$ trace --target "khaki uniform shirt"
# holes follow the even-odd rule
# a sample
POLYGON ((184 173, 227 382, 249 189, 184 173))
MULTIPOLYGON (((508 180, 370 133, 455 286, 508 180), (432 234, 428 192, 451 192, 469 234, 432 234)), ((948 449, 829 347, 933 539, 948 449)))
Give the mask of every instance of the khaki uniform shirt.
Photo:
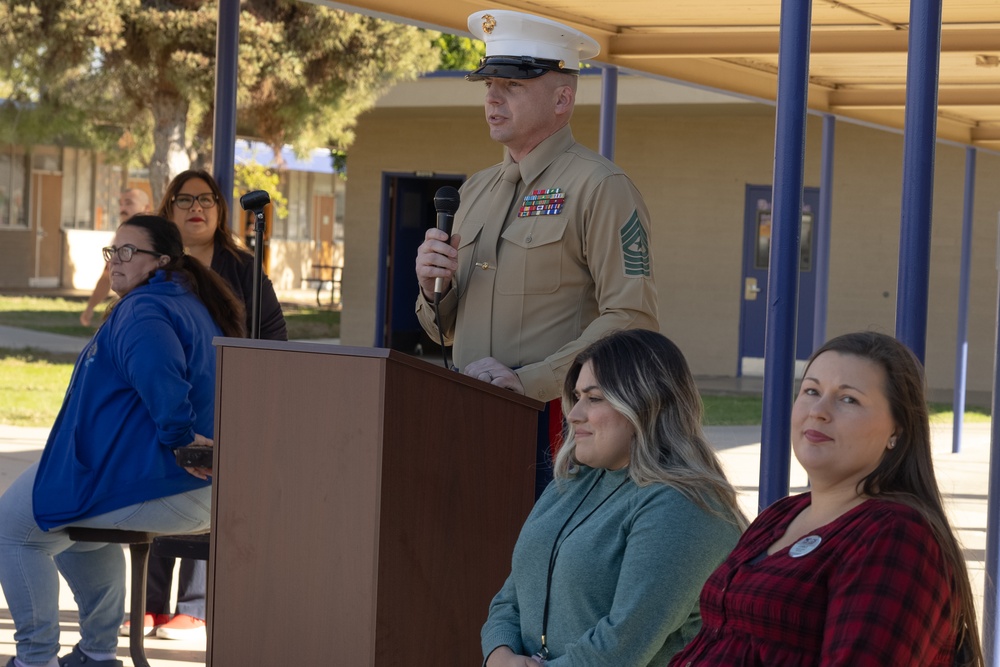
MULTIPOLYGON (((454 362, 459 368, 490 355, 517 372, 527 396, 546 401, 559 397, 566 372, 578 352, 610 331, 633 328, 658 329, 656 293, 651 270, 649 247, 649 215, 639 192, 618 166, 575 142, 568 126, 546 139, 519 163, 521 182, 504 224, 494 265, 483 268, 477 256, 486 219, 504 212, 491 210, 491 199, 505 167, 513 161, 508 153, 503 163, 474 174, 461 188, 461 205, 456 214, 453 232, 462 236, 458 250, 458 268, 449 292, 441 299, 440 314, 446 342, 454 345, 454 362), (487 271, 496 271, 492 298, 465 298, 487 271), (468 335, 469 327, 479 327, 483 317, 489 320, 488 336, 468 335), (540 203, 547 208, 545 215, 522 215, 522 210, 540 203)), ((415 309, 422 326, 434 340, 439 340, 432 304, 420 293, 415 309)))

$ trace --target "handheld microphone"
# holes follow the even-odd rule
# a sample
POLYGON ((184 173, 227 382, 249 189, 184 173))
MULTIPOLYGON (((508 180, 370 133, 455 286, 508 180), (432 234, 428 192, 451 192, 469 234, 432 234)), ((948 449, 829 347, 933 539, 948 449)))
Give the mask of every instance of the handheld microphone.
MULTIPOLYGON (((454 215, 460 205, 460 194, 454 187, 444 186, 437 190, 434 197, 434 205, 437 213, 436 222, 436 228, 445 232, 450 240, 452 224, 454 219, 454 215)), ((443 278, 439 277, 435 279, 434 292, 436 296, 443 293, 443 278)))
POLYGON ((243 209, 249 211, 261 211, 266 205, 270 203, 270 198, 268 192, 261 190, 257 190, 246 193, 240 197, 240 204, 243 209))

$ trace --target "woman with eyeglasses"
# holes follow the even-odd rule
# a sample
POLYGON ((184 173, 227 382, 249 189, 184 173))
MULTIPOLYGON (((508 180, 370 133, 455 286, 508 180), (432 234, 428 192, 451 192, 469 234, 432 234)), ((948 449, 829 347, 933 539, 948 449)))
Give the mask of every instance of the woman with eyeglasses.
MULTIPOLYGON (((237 245, 229 227, 228 199, 224 196, 214 178, 204 170, 188 170, 177 175, 168 186, 156 214, 173 221, 179 228, 188 253, 223 277, 246 306, 248 332, 252 330, 250 320, 253 289, 253 255, 237 245)), ((265 274, 261 291, 261 315, 260 338, 272 340, 287 340, 285 321, 271 282, 265 274)))
MULTIPOLYGON (((180 231, 187 253, 222 277, 245 307, 247 332, 252 331, 253 255, 237 245, 229 228, 229 214, 227 200, 213 177, 204 170, 189 170, 176 175, 167 188, 156 214, 173 221, 180 231)), ((175 614, 171 614, 172 583, 176 559, 150 556, 148 569, 145 626, 147 632, 163 639, 184 640, 203 638, 205 634, 207 570, 205 561, 181 558, 175 614)), ((260 338, 274 340, 287 340, 286 326, 281 307, 270 281, 265 274, 261 288, 260 338)), ((126 637, 129 632, 129 623, 125 622, 119 632, 126 637)))
POLYGON ((219 276, 185 253, 178 227, 167 219, 142 214, 128 219, 116 232, 112 246, 105 249, 112 289, 121 297, 78 358, 62 405, 39 462, 23 473, 0 499, 0 579, 16 630, 17 654, 5 667, 122 667, 116 653, 125 600, 126 565, 120 545, 70 541, 66 527, 108 528, 168 533, 198 532, 209 527, 211 488, 206 469, 183 469, 176 464, 174 449, 192 444, 213 443, 216 354, 211 340, 217 335, 242 336, 245 332, 244 307, 219 276), (59 573, 67 580, 79 605, 81 641, 70 652, 60 658, 59 573))

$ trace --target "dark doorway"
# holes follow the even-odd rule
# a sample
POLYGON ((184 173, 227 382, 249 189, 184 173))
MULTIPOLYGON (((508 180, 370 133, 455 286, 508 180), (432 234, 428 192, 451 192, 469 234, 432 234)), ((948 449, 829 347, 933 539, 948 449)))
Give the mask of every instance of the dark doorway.
MULTIPOLYGON (((742 286, 740 348, 740 365, 738 374, 763 375, 764 339, 767 309, 766 298, 770 246, 772 185, 747 185, 744 215, 744 248, 742 286)), ((819 204, 819 189, 807 187, 803 191, 800 251, 796 360, 806 360, 812 352, 812 336, 815 301, 815 272, 813 268, 813 227, 819 204)))
POLYGON ((424 333, 414 312, 418 289, 414 263, 417 251, 427 229, 435 225, 436 217, 433 200, 438 189, 444 186, 459 187, 464 180, 463 176, 439 174, 415 174, 385 173, 383 177, 379 267, 379 303, 376 310, 375 346, 391 348, 410 354, 440 354, 440 347, 424 333))

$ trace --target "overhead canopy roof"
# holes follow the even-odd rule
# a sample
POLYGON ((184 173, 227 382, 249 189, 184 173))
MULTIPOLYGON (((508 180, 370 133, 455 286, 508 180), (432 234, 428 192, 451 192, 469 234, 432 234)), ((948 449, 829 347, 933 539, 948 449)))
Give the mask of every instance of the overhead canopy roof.
MULTIPOLYGON (((573 25, 588 33, 601 44, 601 54, 596 60, 645 73, 773 102, 777 88, 780 0, 538 0, 534 2, 470 2, 466 0, 357 0, 349 2, 314 2, 467 35, 466 17, 473 12, 491 8, 527 11, 573 25)), ((910 0, 813 0, 808 108, 900 130, 904 125, 910 0)), ((939 139, 1000 151, 1000 0, 948 0, 943 3, 937 128, 939 139)))

